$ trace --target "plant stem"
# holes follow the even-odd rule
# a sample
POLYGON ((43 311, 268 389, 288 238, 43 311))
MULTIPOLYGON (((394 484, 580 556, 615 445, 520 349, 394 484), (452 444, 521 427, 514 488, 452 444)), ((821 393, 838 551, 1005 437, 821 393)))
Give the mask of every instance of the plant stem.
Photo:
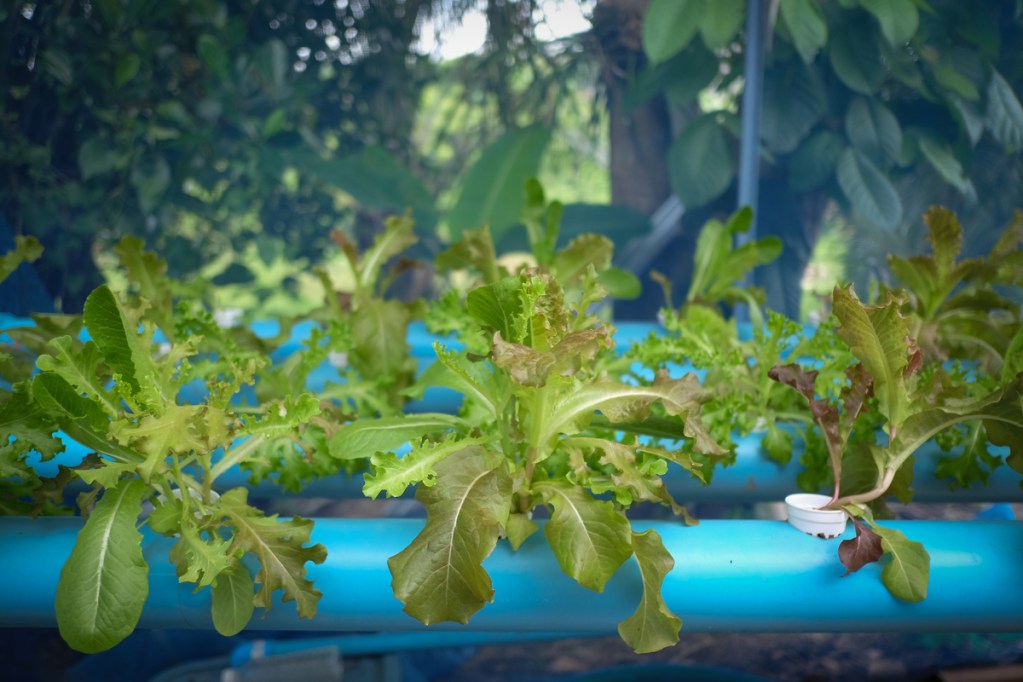
POLYGON ((879 480, 875 488, 865 492, 847 496, 843 498, 839 498, 835 497, 826 507, 833 508, 839 508, 844 505, 853 504, 863 504, 874 500, 882 496, 889 488, 897 472, 897 468, 886 468, 879 480))
POLYGON ((527 453, 524 469, 524 482, 527 492, 519 492, 519 508, 522 513, 527 513, 529 510, 529 497, 528 490, 531 486, 537 459, 538 452, 536 448, 530 447, 527 453))

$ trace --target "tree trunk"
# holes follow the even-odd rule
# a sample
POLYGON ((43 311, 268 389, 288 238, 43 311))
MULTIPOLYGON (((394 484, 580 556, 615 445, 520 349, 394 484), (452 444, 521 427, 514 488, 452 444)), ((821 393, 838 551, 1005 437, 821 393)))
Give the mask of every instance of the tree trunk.
POLYGON ((632 108, 625 106, 626 87, 646 64, 641 38, 642 19, 650 0, 600 0, 593 11, 593 27, 601 57, 601 80, 606 91, 610 122, 610 153, 612 202, 651 215, 671 194, 666 164, 666 153, 672 138, 668 108, 664 96, 658 95, 632 108))
MULTIPOLYGON (((659 93, 643 102, 629 106, 626 96, 628 86, 647 64, 641 38, 643 18, 650 0, 599 0, 593 11, 592 25, 601 66, 601 81, 605 90, 609 119, 611 195, 612 202, 651 216, 672 194, 667 166, 667 153, 673 138, 670 112, 663 94, 659 93)), ((690 235, 684 234, 675 238, 655 256, 651 254, 652 268, 666 273, 684 291, 691 277, 691 265, 694 242, 690 235)), ((665 303, 659 286, 649 278, 647 267, 644 272, 637 272, 643 283, 643 295, 638 300, 620 302, 614 307, 618 319, 652 319, 665 303)))

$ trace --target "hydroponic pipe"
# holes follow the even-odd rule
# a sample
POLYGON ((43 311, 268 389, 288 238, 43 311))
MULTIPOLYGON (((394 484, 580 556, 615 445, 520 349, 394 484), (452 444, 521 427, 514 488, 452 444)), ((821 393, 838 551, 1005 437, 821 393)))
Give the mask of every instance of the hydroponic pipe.
MULTIPOLYGON (((1023 554, 1023 524, 1016 522, 909 521, 887 524, 926 546, 932 558, 928 599, 913 605, 892 597, 882 585, 876 563, 846 577, 836 555, 837 541, 823 541, 800 532, 781 521, 707 521, 694 528, 666 522, 636 523, 635 529, 656 528, 677 562, 662 586, 666 602, 683 620, 688 631, 773 631, 784 632, 867 631, 918 632, 1023 631, 1023 591, 1018 566, 1023 554)), ((292 604, 275 603, 267 617, 253 617, 251 630, 353 631, 411 631, 424 627, 401 611, 401 605, 393 596, 386 560, 406 546, 423 526, 421 520, 317 519, 312 538, 328 547, 329 556, 323 565, 309 565, 309 576, 323 594, 315 620, 299 620, 292 604)), ((434 628, 464 631, 519 631, 614 632, 618 623, 635 611, 641 595, 641 579, 635 561, 627 561, 600 595, 584 589, 563 574, 539 532, 514 553, 502 542, 485 564, 496 591, 495 598, 465 626, 445 623, 434 628)), ((0 627, 54 626, 53 601, 62 564, 71 551, 81 521, 57 517, 44 519, 0 518, 0 581, 9 586, 0 605, 0 627)), ((194 595, 192 585, 180 584, 166 555, 174 540, 146 533, 143 549, 150 567, 150 589, 140 628, 211 628, 208 589, 194 595)))

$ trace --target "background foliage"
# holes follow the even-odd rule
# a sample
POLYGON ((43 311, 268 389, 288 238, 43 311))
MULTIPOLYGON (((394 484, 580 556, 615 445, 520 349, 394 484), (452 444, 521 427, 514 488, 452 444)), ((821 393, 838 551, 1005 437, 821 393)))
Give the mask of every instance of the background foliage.
MULTIPOLYGON (((743 77, 745 0, 181 0, 69 0, 60 3, 22 2, 0 10, 0 211, 16 234, 35 235, 48 251, 36 266, 60 309, 78 310, 117 238, 135 233, 166 257, 175 275, 200 274, 246 295, 245 306, 266 315, 311 295, 309 268, 331 250, 330 229, 341 227, 365 246, 390 214, 412 211, 423 251, 434 253, 451 237, 486 220, 507 249, 525 245, 518 222, 525 178, 539 174, 550 195, 566 201, 564 240, 583 230, 604 230, 620 245, 648 234, 651 216, 675 194, 687 213, 659 239, 637 243, 634 267, 660 269, 685 290, 699 225, 734 210, 743 77), (458 59, 438 62, 424 47, 424 36, 454 25, 474 12, 482 13, 488 29, 482 49, 458 59), (547 14, 561 4, 581 4, 591 21, 586 32, 552 41, 544 30, 547 14)), ((783 258, 757 275, 772 307, 798 315, 800 283, 819 237, 829 225, 842 233, 846 272, 862 284, 882 275, 885 252, 918 252, 924 231, 918 216, 933 202, 952 206, 964 221, 968 254, 985 252, 1008 221, 1023 184, 1018 150, 1023 139, 1020 3, 1005 1, 772 0, 769 5, 758 229, 785 242, 783 258)), ((662 302, 655 286, 622 316, 651 316, 662 302)), ((814 278, 842 269, 814 267, 814 278)), ((427 286, 412 276, 403 286, 427 286)))
MULTIPOLYGON (((760 232, 780 236, 786 246, 782 259, 759 275, 773 307, 798 314, 800 278, 832 204, 856 230, 850 246, 850 274, 862 282, 881 275, 885 252, 918 252, 924 234, 919 215, 935 202, 954 207, 970 227, 971 253, 987 250, 1010 219, 1021 188, 1020 144, 1023 140, 1023 111, 1017 96, 1023 75, 1019 58, 1022 38, 1019 3, 997 1, 965 3, 952 1, 782 0, 770 4, 763 115, 760 232)), ((705 87, 724 95, 705 103, 676 134, 667 158, 672 188, 689 208, 734 204, 739 103, 743 74, 744 1, 653 0, 643 22, 643 45, 651 64, 636 77, 651 92, 671 98, 674 108, 695 109, 695 93, 705 87), (688 64, 708 64, 702 69, 684 68, 688 64)))

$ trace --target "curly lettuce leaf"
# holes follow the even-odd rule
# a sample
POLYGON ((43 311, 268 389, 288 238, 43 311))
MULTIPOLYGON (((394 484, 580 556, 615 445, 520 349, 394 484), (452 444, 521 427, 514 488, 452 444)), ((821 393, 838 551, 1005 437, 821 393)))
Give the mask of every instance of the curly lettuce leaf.
POLYGON ((254 581, 261 586, 255 593, 255 605, 267 610, 271 608, 273 592, 283 590, 282 602, 294 601, 300 618, 313 618, 316 614, 318 601, 323 595, 307 578, 306 562, 321 564, 326 559, 327 549, 321 544, 309 545, 313 522, 299 517, 283 521, 275 515, 267 517, 263 512, 248 505, 246 488, 235 488, 222 495, 216 505, 216 513, 225 518, 233 532, 230 552, 252 552, 259 561, 260 569, 254 581))

